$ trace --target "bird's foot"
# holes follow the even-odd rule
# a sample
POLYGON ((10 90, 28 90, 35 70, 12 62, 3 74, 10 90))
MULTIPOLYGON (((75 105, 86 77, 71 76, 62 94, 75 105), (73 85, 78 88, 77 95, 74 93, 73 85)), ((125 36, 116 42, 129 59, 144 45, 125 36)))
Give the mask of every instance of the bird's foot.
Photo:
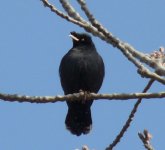
POLYGON ((83 104, 89 99, 87 98, 90 93, 89 91, 84 91, 80 89, 79 92, 84 94, 84 96, 82 100, 82 104, 83 104))

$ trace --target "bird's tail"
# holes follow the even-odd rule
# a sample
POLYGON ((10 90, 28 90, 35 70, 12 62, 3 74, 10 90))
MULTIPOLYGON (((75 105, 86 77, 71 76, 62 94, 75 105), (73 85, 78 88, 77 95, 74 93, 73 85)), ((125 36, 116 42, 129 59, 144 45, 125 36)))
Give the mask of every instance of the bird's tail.
POLYGON ((66 126, 67 129, 70 130, 71 133, 76 135, 79 136, 83 133, 84 134, 85 134, 89 133, 92 128, 92 122, 90 106, 89 105, 83 104, 80 102, 78 103, 71 103, 68 109, 68 111, 65 122, 66 126))

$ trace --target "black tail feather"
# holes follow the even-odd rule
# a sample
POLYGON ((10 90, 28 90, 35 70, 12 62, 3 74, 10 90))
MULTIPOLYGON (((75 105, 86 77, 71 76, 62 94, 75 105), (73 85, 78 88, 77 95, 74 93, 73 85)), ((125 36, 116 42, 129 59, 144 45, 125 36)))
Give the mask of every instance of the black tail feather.
POLYGON ((82 134, 86 134, 89 133, 92 128, 92 123, 91 112, 90 107, 85 104, 80 103, 78 106, 78 104, 74 105, 74 104, 69 107, 65 122, 66 126, 67 129, 70 130, 71 133, 76 135, 79 136, 82 134))

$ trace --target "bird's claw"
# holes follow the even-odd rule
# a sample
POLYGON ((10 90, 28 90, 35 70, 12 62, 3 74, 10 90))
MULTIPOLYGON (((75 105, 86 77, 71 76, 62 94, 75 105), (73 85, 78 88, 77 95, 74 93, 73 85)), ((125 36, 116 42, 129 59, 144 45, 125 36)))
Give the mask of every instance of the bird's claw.
POLYGON ((84 91, 80 89, 79 92, 84 94, 84 98, 80 101, 82 101, 82 105, 83 104, 89 99, 87 98, 90 92, 88 91, 84 91))

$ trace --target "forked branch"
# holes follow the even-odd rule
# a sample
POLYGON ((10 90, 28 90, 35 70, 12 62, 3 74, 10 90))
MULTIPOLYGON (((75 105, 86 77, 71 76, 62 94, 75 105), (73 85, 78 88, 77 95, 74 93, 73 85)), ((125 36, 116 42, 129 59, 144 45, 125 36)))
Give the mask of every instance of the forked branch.
MULTIPOLYGON (((68 1, 64 0, 60 0, 61 3, 65 10, 69 15, 65 14, 60 11, 53 5, 48 2, 48 0, 41 0, 44 4, 47 8, 48 7, 55 13, 59 16, 68 21, 78 25, 88 32, 92 33, 95 37, 96 36, 117 48, 127 57, 129 61, 133 63, 138 69, 145 68, 142 64, 143 63, 154 69, 155 69, 155 71, 162 75, 165 75, 165 68, 159 62, 152 59, 143 53, 137 50, 132 46, 129 44, 122 41, 118 38, 116 37, 104 27, 97 21, 89 10, 86 5, 85 0, 77 0, 79 4, 80 4, 82 9, 85 13, 90 21, 90 22, 84 21, 86 20, 82 18, 79 13, 77 13, 75 9, 71 5, 68 1), (135 60, 135 59, 137 59, 136 63, 135 60), (129 55, 127 54, 130 53, 129 55)), ((165 79, 160 77, 158 81, 158 77, 155 78, 155 74, 148 70, 144 76, 145 78, 147 73, 149 73, 149 75, 147 75, 147 78, 152 76, 155 80, 164 84, 165 79)))

